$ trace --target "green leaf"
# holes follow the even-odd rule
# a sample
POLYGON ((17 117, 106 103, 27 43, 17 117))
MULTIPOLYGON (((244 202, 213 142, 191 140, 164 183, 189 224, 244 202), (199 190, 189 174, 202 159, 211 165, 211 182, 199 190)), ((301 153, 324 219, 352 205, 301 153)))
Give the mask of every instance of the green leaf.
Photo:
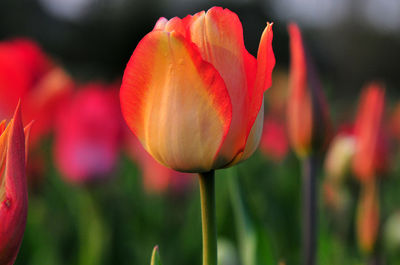
POLYGON ((272 264, 276 264, 276 260, 273 253, 272 244, 269 234, 265 231, 263 227, 253 220, 246 205, 238 179, 237 169, 234 167, 227 169, 230 175, 228 179, 230 190, 231 200, 237 232, 239 248, 239 253, 242 265, 272 264))
POLYGON ((151 261, 151 265, 162 265, 161 262, 160 256, 159 253, 158 246, 155 246, 152 253, 151 261))

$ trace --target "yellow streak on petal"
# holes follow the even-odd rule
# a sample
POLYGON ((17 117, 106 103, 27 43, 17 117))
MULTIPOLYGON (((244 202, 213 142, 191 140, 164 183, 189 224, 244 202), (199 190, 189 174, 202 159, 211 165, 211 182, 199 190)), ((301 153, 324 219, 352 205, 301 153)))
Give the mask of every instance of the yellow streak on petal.
POLYGON ((6 158, 7 150, 8 134, 11 123, 12 124, 13 120, 11 120, 9 124, 4 128, 5 124, 5 120, 3 120, 0 124, 0 128, 2 131, 0 137, 0 204, 5 198, 5 175, 4 177, 5 170, 6 158))
POLYGON ((223 119, 216 110, 211 98, 206 89, 204 82, 183 43, 172 35, 165 39, 160 41, 158 46, 157 57, 152 73, 152 77, 146 97, 146 103, 143 113, 145 135, 142 141, 146 149, 161 163, 180 171, 198 172, 210 170, 213 164, 214 156, 220 144, 224 132, 223 119))

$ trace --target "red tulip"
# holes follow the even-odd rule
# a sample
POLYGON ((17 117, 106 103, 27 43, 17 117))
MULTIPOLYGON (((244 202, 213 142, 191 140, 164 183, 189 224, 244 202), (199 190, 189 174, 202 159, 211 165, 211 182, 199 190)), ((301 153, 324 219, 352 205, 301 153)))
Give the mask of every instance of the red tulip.
POLYGON ((150 155, 147 153, 138 140, 135 136, 129 135, 129 152, 133 160, 137 162, 141 170, 143 178, 143 183, 145 190, 149 193, 159 193, 164 192, 168 189, 171 189, 177 192, 183 191, 192 183, 193 179, 192 174, 175 171, 160 164, 150 155))
POLYGON ((263 114, 263 93, 271 84, 271 75, 275 62, 272 46, 272 24, 268 23, 262 35, 258 53, 257 60, 247 52, 243 40, 242 26, 236 14, 220 7, 214 7, 206 12, 202 11, 192 16, 190 15, 182 19, 176 17, 169 20, 160 18, 152 31, 145 36, 137 46, 125 70, 120 93, 121 104, 123 115, 129 127, 138 138, 146 150, 157 160, 166 166, 179 171, 192 172, 204 172, 232 165, 248 158, 256 149, 262 132, 263 114))
POLYGON ((288 140, 286 134, 286 129, 284 123, 274 117, 270 115, 264 119, 264 128, 260 144, 260 150, 266 155, 271 158, 275 161, 281 161, 286 155, 288 151, 288 140))
POLYGON ((1 157, 0 161, 1 165, 0 184, 0 264, 5 265, 12 265, 15 260, 22 241, 26 223, 28 203, 26 179, 25 166, 25 145, 26 145, 19 106, 18 106, 13 118, 7 127, 4 120, 0 125, 0 149, 1 157))
POLYGON ((17 39, 13 40, 0 42, 0 117, 11 117, 14 108, 18 101, 38 79, 42 74, 46 72, 49 66, 48 62, 41 50, 34 42, 26 39, 17 39))
POLYGON ((378 163, 384 158, 384 143, 379 139, 382 139, 382 118, 384 107, 384 102, 385 92, 383 87, 376 83, 372 83, 366 87, 361 97, 355 124, 356 148, 352 164, 354 173, 360 181, 369 181, 374 178, 379 168, 376 166, 384 163, 382 162, 378 163))
POLYGON ((70 77, 58 66, 53 63, 49 59, 35 42, 27 39, 16 39, 7 41, 0 42, 0 117, 5 118, 11 117, 14 107, 20 98, 24 110, 23 117, 23 121, 28 121, 35 120, 35 125, 31 134, 31 142, 34 143, 43 135, 48 133, 52 129, 55 114, 62 102, 72 89, 73 83, 70 77))
POLYGON ((68 181, 79 183, 86 182, 107 176, 115 166, 117 158, 121 133, 121 114, 118 106, 117 95, 112 91, 103 90, 104 86, 100 84, 91 84, 86 86, 73 97, 70 103, 66 105, 60 114, 56 129, 54 152, 55 161, 58 168, 63 175, 68 181))
POLYGON ((312 152, 318 151, 325 147, 329 139, 331 129, 327 105, 318 80, 312 65, 306 53, 300 30, 296 24, 290 24, 288 29, 290 38, 290 49, 291 59, 290 74, 289 97, 287 105, 287 118, 288 134, 292 145, 298 156, 303 157, 307 156, 312 152))

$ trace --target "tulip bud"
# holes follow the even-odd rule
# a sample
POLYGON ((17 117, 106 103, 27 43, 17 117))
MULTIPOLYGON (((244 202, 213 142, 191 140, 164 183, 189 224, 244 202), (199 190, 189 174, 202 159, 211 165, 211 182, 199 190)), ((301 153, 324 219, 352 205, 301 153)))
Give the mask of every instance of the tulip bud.
POLYGON ((299 27, 295 24, 290 24, 288 30, 289 30, 291 62, 290 71, 289 97, 287 105, 287 118, 288 134, 293 148, 299 157, 303 157, 307 156, 311 153, 320 151, 328 143, 331 129, 328 110, 325 98, 322 92, 320 83, 310 60, 307 56, 299 27))
POLYGON ((356 222, 357 220, 357 237, 359 246, 361 250, 365 253, 370 253, 373 251, 376 240, 378 235, 379 225, 379 211, 378 192, 376 189, 376 184, 373 182, 363 184, 361 194, 358 205, 356 222))
POLYGON ((381 84, 375 83, 371 83, 365 88, 360 100, 360 103, 356 119, 355 126, 356 147, 354 157, 352 163, 353 170, 357 178, 361 181, 367 182, 372 180, 375 176, 377 172, 377 167, 378 163, 383 157, 382 151, 383 143, 379 141, 382 128, 382 119, 385 101, 385 91, 381 84))
POLYGON ((0 240, 0 264, 8 265, 12 265, 15 260, 22 241, 26 223, 28 202, 25 166, 25 147, 24 130, 22 125, 20 109, 18 105, 13 118, 10 123, 6 126, 4 120, 0 125, 0 170, 0 240))
POLYGON ((350 167, 351 160, 355 152, 355 141, 354 136, 345 134, 338 134, 332 141, 328 150, 325 161, 324 167, 328 178, 332 181, 336 183, 340 182, 348 171, 350 167))

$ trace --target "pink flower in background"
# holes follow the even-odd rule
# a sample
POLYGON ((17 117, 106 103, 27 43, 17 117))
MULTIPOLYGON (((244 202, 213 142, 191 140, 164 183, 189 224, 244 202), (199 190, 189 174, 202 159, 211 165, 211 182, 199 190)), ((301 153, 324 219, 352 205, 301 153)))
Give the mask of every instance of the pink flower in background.
POLYGON ((142 146, 138 139, 133 135, 130 132, 127 136, 128 142, 128 151, 133 160, 137 162, 142 174, 142 179, 145 190, 150 193, 159 193, 167 191, 169 189, 179 192, 186 190, 194 181, 193 174, 180 172, 170 169, 157 162, 142 146))
POLYGON ((106 177, 111 172, 115 165, 117 158, 120 145, 122 119, 118 103, 117 88, 111 87, 98 83, 95 83, 84 86, 59 113, 59 118, 57 122, 54 147, 54 154, 55 162, 59 170, 68 181, 80 183, 106 177))
POLYGON ((260 145, 260 149, 262 153, 271 158, 275 161, 278 162, 283 160, 287 154, 289 149, 287 136, 286 131, 285 122, 269 114, 264 121, 264 126, 263 133, 261 139, 260 145))

